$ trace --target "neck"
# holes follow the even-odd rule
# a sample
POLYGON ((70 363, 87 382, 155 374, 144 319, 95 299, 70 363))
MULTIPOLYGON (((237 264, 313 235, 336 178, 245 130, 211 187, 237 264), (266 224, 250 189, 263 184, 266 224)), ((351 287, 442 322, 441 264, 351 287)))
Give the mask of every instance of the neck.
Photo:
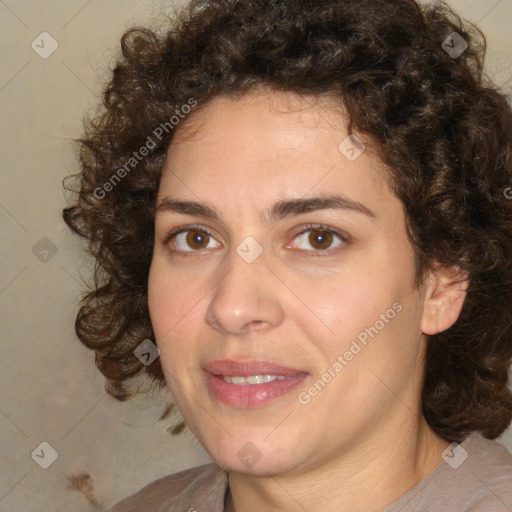
POLYGON ((277 474, 270 476, 257 476, 229 473, 229 491, 226 502, 225 512, 258 512, 262 510, 288 512, 300 510, 330 512, 381 512, 409 491, 435 469, 442 461, 441 453, 450 444, 434 433, 422 418, 415 428, 390 435, 383 435, 382 430, 373 438, 369 438, 352 450, 347 450, 341 455, 306 471, 277 474))

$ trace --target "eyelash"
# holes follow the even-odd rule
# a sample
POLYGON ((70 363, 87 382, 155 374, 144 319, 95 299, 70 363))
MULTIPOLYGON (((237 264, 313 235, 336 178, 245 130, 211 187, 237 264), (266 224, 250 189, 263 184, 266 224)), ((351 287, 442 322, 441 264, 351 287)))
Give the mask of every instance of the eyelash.
MULTIPOLYGON (((316 230, 321 231, 326 231, 337 237, 342 242, 341 246, 347 245, 349 242, 349 237, 335 230, 331 227, 323 224, 308 224, 303 227, 303 229, 293 237, 293 240, 310 231, 316 230)), ((194 230, 207 235, 209 237, 216 239, 209 230, 201 226, 195 225, 187 225, 171 231, 166 235, 162 241, 163 246, 167 246, 173 238, 182 233, 194 230)), ((325 254, 329 254, 341 248, 338 246, 332 249, 318 250, 311 250, 299 249, 299 251, 308 252, 315 256, 321 256, 325 254)), ((184 251, 171 249, 171 252, 187 257, 188 256, 194 256, 204 251, 202 250, 196 250, 184 251)))

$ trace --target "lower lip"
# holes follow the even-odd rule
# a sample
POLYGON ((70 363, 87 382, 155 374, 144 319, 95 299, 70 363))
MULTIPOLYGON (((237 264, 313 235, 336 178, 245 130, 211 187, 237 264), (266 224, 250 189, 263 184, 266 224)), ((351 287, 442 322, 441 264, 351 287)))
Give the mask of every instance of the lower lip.
POLYGON ((282 379, 277 379, 270 382, 252 385, 237 385, 225 382, 223 378, 206 373, 207 378, 210 391, 214 398, 220 402, 236 407, 249 409, 263 406, 273 400, 290 392, 306 379, 307 374, 300 374, 282 379))

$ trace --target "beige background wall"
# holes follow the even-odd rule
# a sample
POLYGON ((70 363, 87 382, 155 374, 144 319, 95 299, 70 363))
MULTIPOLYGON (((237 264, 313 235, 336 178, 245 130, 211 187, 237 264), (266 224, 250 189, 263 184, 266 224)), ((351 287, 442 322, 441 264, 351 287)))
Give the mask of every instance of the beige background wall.
MULTIPOLYGON (((79 294, 83 288, 80 276, 87 277, 89 264, 80 251, 79 243, 66 232, 59 215, 64 203, 60 180, 77 169, 71 138, 81 135, 81 119, 97 100, 106 69, 117 49, 118 39, 127 27, 154 19, 170 3, 162 0, 43 0, 0 0, 0 108, 2 113, 0 131, 0 240, 0 340, 4 355, 0 359, 0 512, 85 512, 103 509, 157 477, 208 461, 208 457, 188 433, 172 438, 169 431, 177 418, 158 420, 165 407, 155 399, 119 403, 104 393, 102 376, 94 369, 93 354, 81 346, 75 337, 73 325, 79 294), (40 468, 57 454, 57 458, 48 469, 40 468), (47 31, 57 43, 39 34, 47 31), (55 52, 43 59, 53 46, 59 44, 55 52)), ((464 16, 479 23, 489 38, 488 68, 499 84, 512 88, 512 43, 510 39, 512 0, 451 0, 451 4, 464 16)), ((512 450, 511 429, 499 440, 512 450)))

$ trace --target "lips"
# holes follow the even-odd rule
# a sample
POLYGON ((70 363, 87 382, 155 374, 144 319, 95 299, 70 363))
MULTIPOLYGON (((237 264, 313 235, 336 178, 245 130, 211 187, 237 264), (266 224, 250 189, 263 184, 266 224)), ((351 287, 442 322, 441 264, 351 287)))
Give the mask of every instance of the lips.
POLYGON ((239 362, 228 360, 211 361, 202 367, 206 372, 216 376, 240 376, 244 377, 256 375, 278 375, 286 377, 291 377, 296 375, 306 373, 299 370, 264 361, 243 361, 239 362))
POLYGON ((215 400, 227 405, 242 408, 252 408, 261 407, 274 400, 290 392, 306 379, 309 374, 300 370, 265 361, 237 361, 224 360, 220 361, 211 361, 203 366, 210 393, 215 400), (278 378, 272 380, 264 379, 250 379, 246 382, 246 378, 256 376, 274 376, 278 378))

